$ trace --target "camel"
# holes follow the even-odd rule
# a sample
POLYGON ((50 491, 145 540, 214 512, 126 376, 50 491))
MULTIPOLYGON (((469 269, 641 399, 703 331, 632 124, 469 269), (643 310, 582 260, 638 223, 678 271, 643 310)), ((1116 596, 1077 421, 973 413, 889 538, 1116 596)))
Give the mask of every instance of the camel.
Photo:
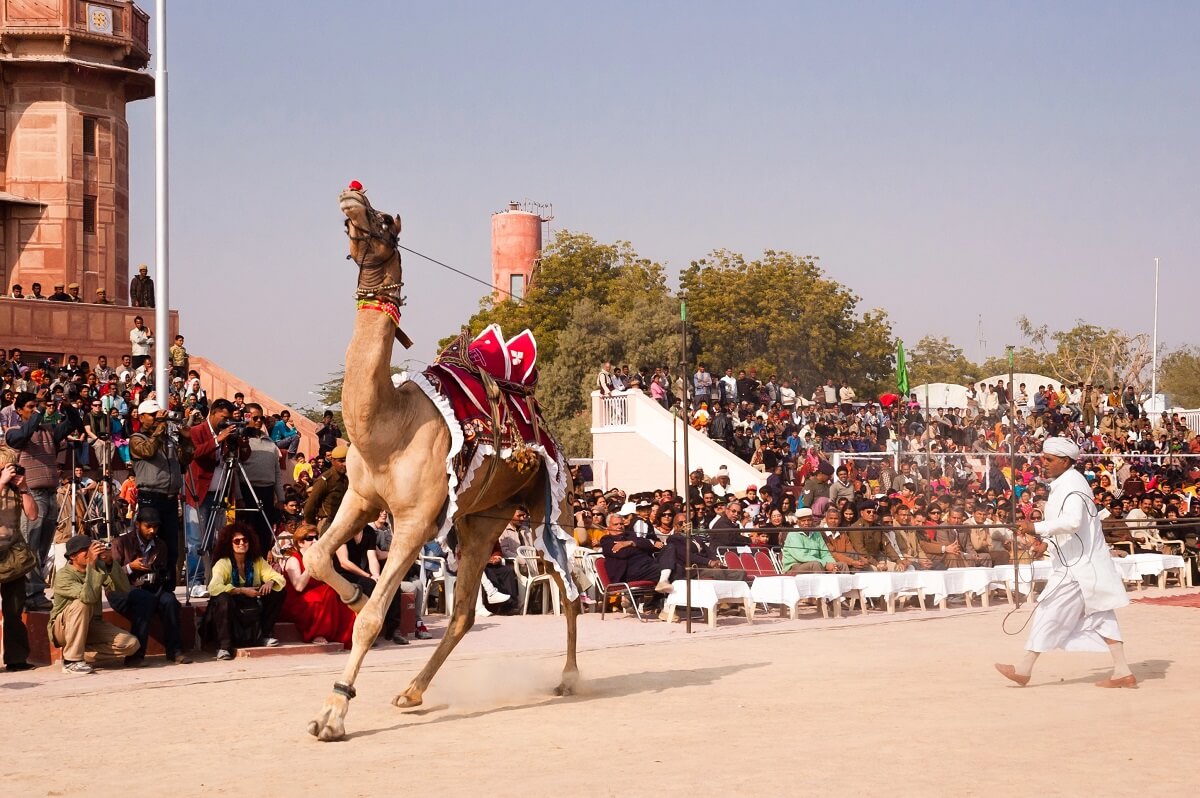
MULTIPOLYGON (((389 369, 394 339, 412 345, 399 327, 402 273, 398 242, 400 219, 374 210, 357 182, 338 196, 349 242, 349 257, 358 267, 356 322, 346 355, 342 405, 345 427, 352 444, 347 457, 348 490, 329 528, 305 554, 305 569, 331 586, 356 613, 350 656, 344 670, 307 731, 323 742, 345 737, 345 718, 361 663, 380 631, 385 610, 424 543, 434 538, 449 495, 446 467, 452 439, 448 425, 431 399, 410 381, 395 386, 389 369), (377 515, 385 507, 395 519, 390 555, 370 599, 333 569, 332 558, 337 549, 377 515)), ((567 506, 548 507, 547 468, 539 457, 537 466, 522 474, 493 455, 486 458, 477 477, 458 495, 455 522, 459 545, 459 564, 452 612, 445 635, 422 670, 392 702, 401 709, 419 706, 433 677, 473 622, 483 570, 502 531, 519 503, 528 506, 531 520, 548 515, 569 530, 570 516, 567 506)), ((564 602, 567 638, 565 663, 557 695, 572 695, 577 683, 576 624, 580 600, 567 601, 562 577, 551 567, 564 602)))

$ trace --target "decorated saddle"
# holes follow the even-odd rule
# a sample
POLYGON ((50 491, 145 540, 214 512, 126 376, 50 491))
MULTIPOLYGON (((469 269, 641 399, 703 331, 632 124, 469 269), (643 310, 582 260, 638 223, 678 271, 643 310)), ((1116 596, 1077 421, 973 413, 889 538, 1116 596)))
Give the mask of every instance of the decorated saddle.
POLYGON ((538 378, 536 341, 528 329, 506 341, 500 328, 493 324, 469 342, 466 329, 448 346, 423 373, 426 380, 449 404, 462 431, 464 441, 461 459, 468 464, 478 446, 485 445, 518 468, 525 462, 536 464, 528 450, 531 446, 542 448, 551 460, 557 460, 558 446, 542 421, 541 412, 533 393, 538 378))
MULTIPOLYGON (((536 342, 528 329, 507 341, 498 326, 491 325, 470 341, 465 330, 422 372, 408 377, 437 407, 449 429, 451 441, 446 467, 449 490, 446 512, 438 536, 444 541, 458 511, 457 498, 478 479, 489 480, 485 458, 491 455, 522 474, 537 468, 540 462, 545 468, 546 514, 541 518, 531 518, 535 546, 562 577, 568 601, 579 595, 569 570, 575 539, 557 523, 555 508, 561 507, 568 488, 567 470, 559 446, 546 428, 532 390, 537 383, 536 342)), ((396 376, 398 386, 404 378, 396 376)))

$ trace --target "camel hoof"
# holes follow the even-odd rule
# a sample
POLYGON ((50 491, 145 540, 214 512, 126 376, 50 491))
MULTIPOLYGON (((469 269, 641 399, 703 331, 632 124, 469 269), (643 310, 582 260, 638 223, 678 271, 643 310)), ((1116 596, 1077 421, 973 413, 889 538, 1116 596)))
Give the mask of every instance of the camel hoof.
POLYGON ((575 694, 575 686, 562 683, 555 688, 555 695, 563 697, 567 696, 571 696, 575 694))
POLYGON ((423 698, 420 696, 411 696, 406 693, 402 693, 393 699, 393 705, 402 709, 408 709, 417 707, 423 705, 423 698))
POLYGON ((317 717, 308 724, 307 730, 309 734, 324 742, 334 741, 343 739, 345 734, 344 725, 344 714, 349 705, 343 700, 339 701, 339 697, 334 697, 327 700, 317 717))

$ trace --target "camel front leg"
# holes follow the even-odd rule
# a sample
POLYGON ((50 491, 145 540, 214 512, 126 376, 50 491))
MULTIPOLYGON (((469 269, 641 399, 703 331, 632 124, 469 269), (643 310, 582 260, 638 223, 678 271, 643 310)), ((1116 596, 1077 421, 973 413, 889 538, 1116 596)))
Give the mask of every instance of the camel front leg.
POLYGON ((579 680, 579 673, 576 658, 577 634, 577 619, 581 609, 581 602, 579 596, 573 601, 566 601, 566 591, 563 579, 554 567, 550 566, 548 570, 558 586, 559 594, 563 597, 564 613, 567 628, 566 657, 560 684, 555 689, 555 694, 561 696, 573 695, 579 680))
POLYGON ((345 543, 377 516, 379 511, 365 497, 349 488, 333 520, 325 532, 304 554, 304 566, 316 579, 327 584, 335 590, 343 601, 357 613, 361 611, 367 600, 361 589, 341 575, 333 566, 333 560, 339 547, 345 543))
POLYGON ((458 522, 460 547, 459 567, 455 587, 455 597, 453 610, 444 636, 422 670, 412 681, 406 690, 394 699, 393 704, 398 707, 409 708, 419 706, 423 701, 424 692, 443 663, 467 631, 473 626, 476 602, 484 569, 492 552, 496 538, 485 534, 468 520, 461 518, 458 522))
MULTIPOLYGON (((358 613, 354 624, 351 651, 340 681, 335 683, 333 691, 326 699, 317 717, 308 726, 309 733, 322 741, 341 740, 345 735, 344 722, 350 699, 356 695, 354 685, 366 654, 377 638, 382 626, 384 616, 400 585, 403 576, 411 563, 411 558, 395 556, 389 557, 371 595, 358 613)), ((396 539, 407 540, 407 536, 397 535, 396 539)))

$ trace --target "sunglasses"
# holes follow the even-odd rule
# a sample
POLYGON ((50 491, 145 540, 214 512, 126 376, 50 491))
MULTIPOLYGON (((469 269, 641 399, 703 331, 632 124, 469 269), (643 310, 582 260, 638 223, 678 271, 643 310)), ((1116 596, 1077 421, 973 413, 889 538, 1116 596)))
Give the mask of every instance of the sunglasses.
POLYGON ((248 541, 243 538, 239 538, 231 540, 231 544, 235 546, 244 545, 248 545, 248 541))

